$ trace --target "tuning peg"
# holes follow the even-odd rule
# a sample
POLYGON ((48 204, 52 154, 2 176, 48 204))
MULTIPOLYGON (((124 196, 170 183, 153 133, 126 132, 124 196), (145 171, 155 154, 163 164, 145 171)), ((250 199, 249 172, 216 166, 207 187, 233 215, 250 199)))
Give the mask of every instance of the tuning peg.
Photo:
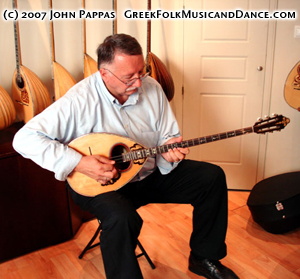
POLYGON ((258 117, 257 120, 257 122, 262 122, 264 120, 260 117, 258 117))
POLYGON ((277 117, 279 115, 275 113, 272 113, 273 118, 274 117, 277 117))
POLYGON ((265 115, 265 119, 268 120, 270 117, 271 116, 265 115))

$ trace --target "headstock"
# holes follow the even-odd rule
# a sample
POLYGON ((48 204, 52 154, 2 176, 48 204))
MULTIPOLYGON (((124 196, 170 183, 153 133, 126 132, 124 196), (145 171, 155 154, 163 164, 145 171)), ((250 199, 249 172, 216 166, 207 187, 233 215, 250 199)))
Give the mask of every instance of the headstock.
POLYGON ((290 119, 286 117, 281 115, 273 114, 272 117, 266 116, 265 119, 259 118, 257 122, 254 124, 253 128, 254 132, 260 134, 262 133, 263 134, 267 132, 279 131, 285 128, 285 127, 290 121, 290 119))

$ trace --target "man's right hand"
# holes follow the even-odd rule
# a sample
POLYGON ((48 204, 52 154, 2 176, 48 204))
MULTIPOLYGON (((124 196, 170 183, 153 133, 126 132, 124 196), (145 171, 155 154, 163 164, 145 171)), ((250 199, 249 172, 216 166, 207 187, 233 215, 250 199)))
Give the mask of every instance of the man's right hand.
POLYGON ((79 163, 78 164, 74 169, 73 171, 79 172, 92 178, 102 184, 105 184, 110 180, 118 175, 118 172, 114 165, 115 163, 116 162, 105 157, 98 155, 90 155, 88 156, 83 156, 79 163))

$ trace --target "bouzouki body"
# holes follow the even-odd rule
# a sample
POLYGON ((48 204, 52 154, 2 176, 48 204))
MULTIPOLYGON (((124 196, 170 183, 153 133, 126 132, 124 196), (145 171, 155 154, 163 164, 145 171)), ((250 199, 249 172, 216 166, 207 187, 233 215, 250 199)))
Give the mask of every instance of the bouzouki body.
POLYGON ((26 123, 33 117, 41 112, 47 107, 51 104, 51 101, 49 93, 46 87, 39 78, 38 76, 25 66, 21 65, 18 70, 15 70, 13 78, 12 87, 12 97, 14 102, 17 115, 19 120, 22 120, 26 123), (21 77, 22 82, 17 81, 21 77))
MULTIPOLYGON (((98 68, 97 63, 91 56, 86 53, 86 21, 84 17, 83 22, 83 33, 83 44, 84 62, 84 78, 85 78, 93 74, 98 71, 98 68)), ((85 10, 85 0, 82 1, 83 6, 83 10, 85 10)))
MULTIPOLYGON (((12 97, 15 107, 18 118, 21 122, 22 120, 26 123, 32 118, 36 115, 42 111, 51 104, 50 95, 46 87, 39 78, 36 74, 26 67, 22 65, 20 46, 19 26, 18 21, 14 21, 15 48, 16 54, 16 69, 13 76, 12 89, 12 97)), ((16 0, 13 0, 13 8, 16 9, 17 7, 16 0)))
POLYGON ((123 153, 129 153, 135 150, 141 149, 145 147, 129 138, 113 134, 103 133, 92 133, 77 138, 70 143, 69 146, 78 152, 83 155, 100 155, 105 157, 114 159, 115 156, 116 165, 115 165, 119 172, 119 177, 118 177, 112 181, 109 181, 107 185, 102 185, 95 180, 78 172, 72 172, 67 179, 69 184, 75 192, 88 196, 92 196, 119 189, 130 181, 139 171, 147 160, 147 158, 136 158, 136 160, 125 162, 125 163, 121 161, 119 156, 123 153))
MULTIPOLYGON (((145 64, 146 62, 146 67, 145 71, 149 72, 151 77, 155 79, 162 87, 163 90, 169 101, 173 100, 175 89, 173 79, 170 73, 164 64, 155 54, 151 52, 151 20, 148 20, 147 25, 147 54, 145 64)), ((151 11, 151 0, 148 0, 148 11, 151 11)))
POLYGON ((169 144, 148 148, 127 137, 121 136, 115 134, 101 133, 90 133, 77 138, 70 142, 69 146, 84 156, 91 155, 100 155, 115 161, 115 166, 118 171, 118 177, 109 181, 104 185, 89 177, 81 173, 74 171, 67 178, 69 184, 74 191, 85 196, 94 196, 119 189, 125 185, 133 179, 145 164, 149 157, 155 157, 156 155, 164 153, 173 148, 180 148, 191 147, 237 136, 248 134, 253 132, 263 134, 267 132, 278 131, 284 128, 291 120, 281 115, 275 115, 272 117, 257 121, 254 126, 199 138, 189 140, 178 143, 169 144))
POLYGON ((287 103, 292 107, 300 111, 300 60, 293 68, 289 74, 285 83, 284 92, 284 96, 287 103))
POLYGON ((55 61, 53 61, 52 64, 53 71, 54 89, 55 100, 57 100, 61 97, 65 95, 70 88, 76 84, 76 80, 73 77, 62 65, 55 61))
MULTIPOLYGON (((53 79, 54 81, 54 94, 55 100, 57 100, 64 95, 65 95, 68 90, 76 84, 76 80, 74 78, 62 65, 57 62, 56 61, 55 57, 55 53, 54 32, 53 21, 54 20, 50 21, 50 32, 51 46, 52 54, 51 52, 52 60, 53 79)), ((52 0, 48 0, 49 8, 50 11, 52 8, 52 0)))
POLYGON ((8 127, 14 123, 16 117, 16 113, 15 108, 13 102, 11 98, 4 88, 1 85, 0 88, 0 130, 4 129, 7 127, 8 127))
MULTIPOLYGON (((98 71, 98 67, 97 63, 91 56, 86 53, 86 23, 84 18, 83 21, 83 42, 84 62, 84 78, 85 78, 97 72, 98 71)), ((112 26, 113 34, 116 34, 117 32, 117 20, 116 18, 113 22, 112 26)), ((116 0, 113 0, 112 5, 113 9, 115 12, 116 15, 117 13, 117 4, 116 0)), ((83 0, 83 8, 85 11, 85 0, 83 0)))
POLYGON ((85 78, 97 72, 98 70, 97 62, 90 56, 88 54, 84 53, 84 78, 85 78))

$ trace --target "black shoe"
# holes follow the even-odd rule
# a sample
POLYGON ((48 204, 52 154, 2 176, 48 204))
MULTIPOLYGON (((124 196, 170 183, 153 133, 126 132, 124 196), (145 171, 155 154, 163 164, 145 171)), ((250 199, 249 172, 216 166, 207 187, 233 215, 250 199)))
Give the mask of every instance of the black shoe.
POLYGON ((211 260, 205 259, 199 261, 195 260, 193 256, 190 256, 189 261, 189 270, 198 275, 203 276, 210 279, 237 279, 239 278, 232 270, 228 268, 223 265, 218 261, 211 260))

